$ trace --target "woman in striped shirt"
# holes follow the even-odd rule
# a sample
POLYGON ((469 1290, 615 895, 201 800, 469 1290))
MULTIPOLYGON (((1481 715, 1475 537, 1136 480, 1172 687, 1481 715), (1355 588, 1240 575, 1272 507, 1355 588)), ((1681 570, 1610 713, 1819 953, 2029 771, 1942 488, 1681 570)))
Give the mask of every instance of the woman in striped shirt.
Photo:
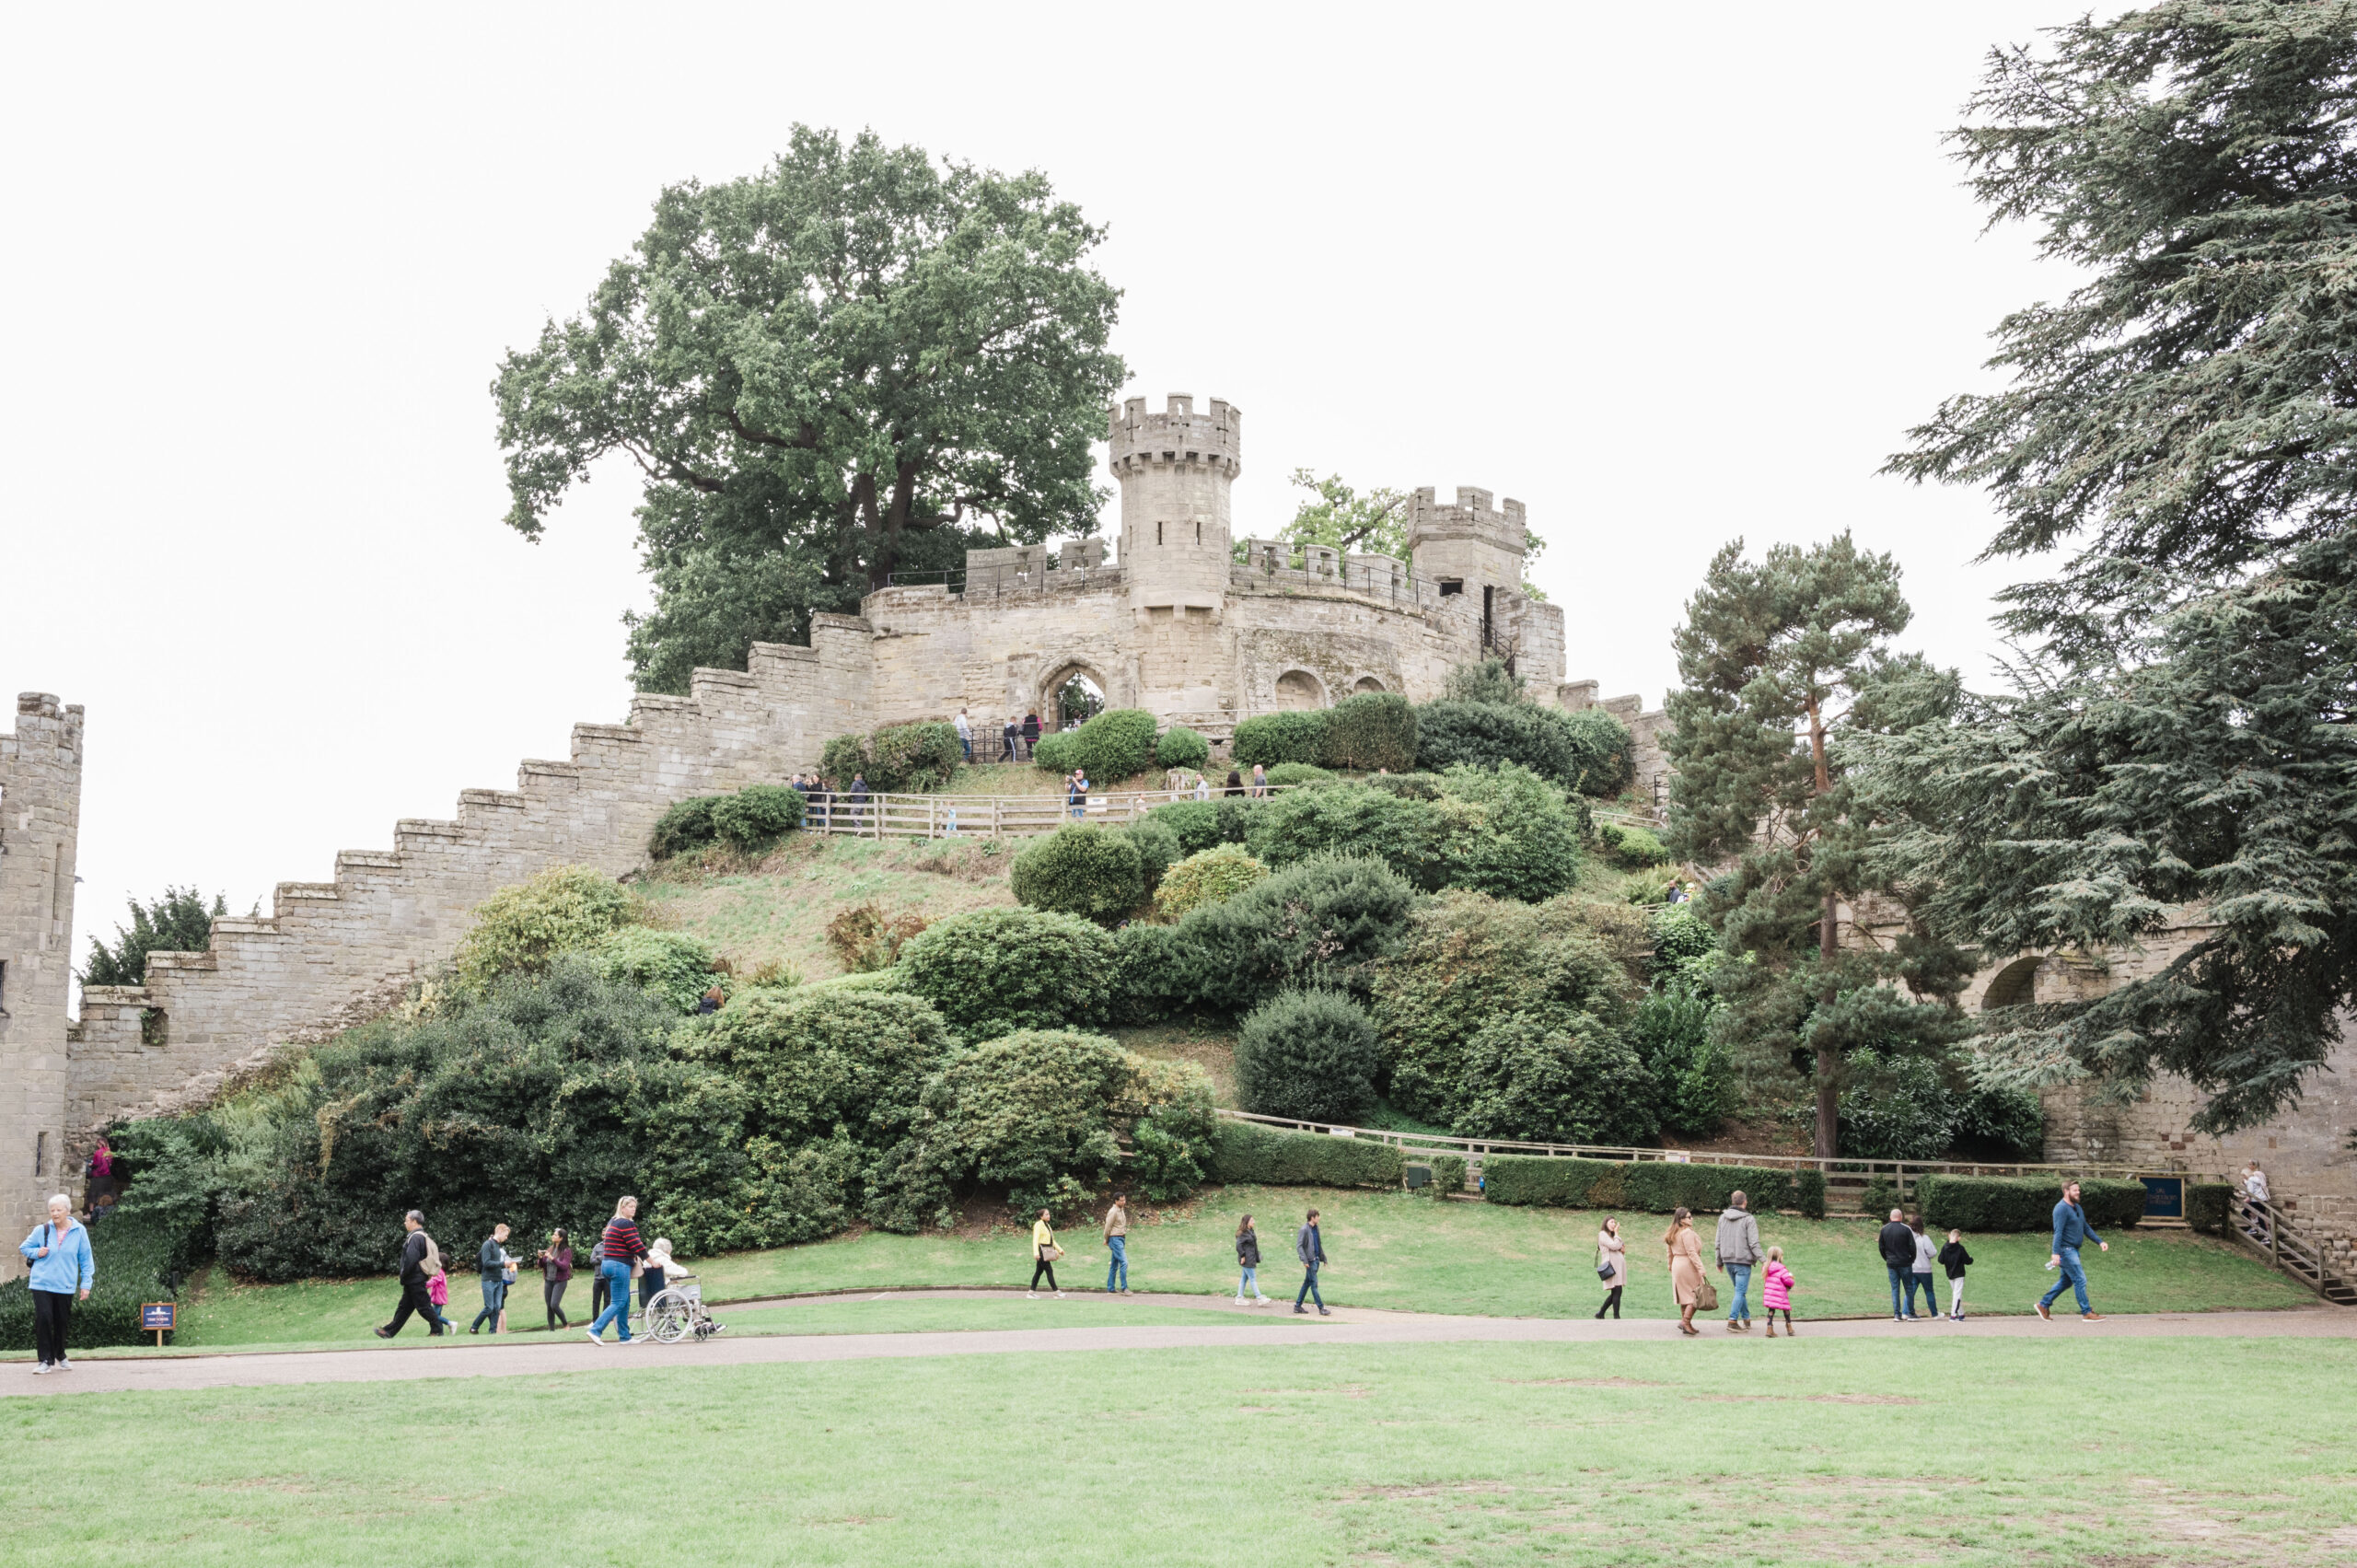
POLYGON ((590 1341, 603 1344, 602 1331, 609 1320, 616 1323, 619 1343, 633 1343, 630 1326, 631 1278, 633 1263, 647 1254, 634 1222, 638 1202, 633 1195, 619 1199, 616 1212, 606 1226, 601 1239, 599 1271, 610 1293, 610 1301, 587 1331, 590 1341))

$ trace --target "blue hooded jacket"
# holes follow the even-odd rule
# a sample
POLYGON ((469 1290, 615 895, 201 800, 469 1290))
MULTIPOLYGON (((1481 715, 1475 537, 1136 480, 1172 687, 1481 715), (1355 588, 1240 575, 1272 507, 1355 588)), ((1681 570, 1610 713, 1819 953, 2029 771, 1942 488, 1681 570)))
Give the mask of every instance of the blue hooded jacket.
POLYGON ((31 1266, 29 1284, 32 1290, 66 1294, 93 1285, 95 1276, 94 1259, 87 1227, 70 1218, 65 1228, 59 1230, 45 1221, 35 1228, 19 1249, 31 1266), (49 1249, 48 1257, 34 1256, 45 1245, 49 1249))

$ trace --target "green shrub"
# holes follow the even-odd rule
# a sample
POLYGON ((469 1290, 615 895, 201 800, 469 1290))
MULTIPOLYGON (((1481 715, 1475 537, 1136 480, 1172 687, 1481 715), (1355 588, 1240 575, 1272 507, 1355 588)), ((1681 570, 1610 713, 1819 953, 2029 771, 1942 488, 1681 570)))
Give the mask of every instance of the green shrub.
POLYGON ((2189 1182, 2186 1187, 2186 1215, 2189 1225, 2196 1232, 2212 1235, 2223 1234, 2237 1190, 2229 1184, 2189 1182))
POLYGON ((1248 769, 1256 764, 1271 766, 1285 762, 1319 763, 1325 753, 1329 714, 1324 710, 1297 710, 1260 714, 1241 721, 1237 726, 1230 752, 1237 766, 1248 769))
POLYGON ((1622 1162, 1536 1156, 1492 1155, 1483 1163, 1484 1196, 1490 1202, 1667 1214, 1684 1206, 1701 1216, 1724 1208, 1733 1191, 1745 1191, 1753 1213, 1765 1214, 1792 1210, 1815 1219, 1825 1214, 1825 1179, 1820 1170, 1642 1161, 1622 1162))
POLYGON ((1465 1042, 1490 1022, 1522 1013, 1549 1025, 1587 1018, 1617 1029, 1626 1018, 1634 987, 1614 945, 1634 946, 1637 935, 1596 924, 1617 912, 1562 899, 1534 906, 1451 890, 1418 908, 1401 934, 1397 950, 1378 966, 1372 979, 1373 1015, 1385 1047, 1389 1098, 1394 1107, 1428 1121, 1441 1121, 1464 1066, 1465 1042))
POLYGON ((1327 788, 1292 791, 1262 802, 1246 821, 1247 842, 1255 857, 1272 867, 1284 867, 1314 857, 1347 854, 1378 859, 1417 886, 1428 889, 1441 886, 1446 829, 1437 807, 1353 783, 1327 788))
POLYGON ((2019 1090, 1975 1088, 1969 1082, 1968 1063, 1962 1055, 1902 1056, 1863 1051, 1852 1053, 1849 1064, 1854 1079, 1840 1095, 1840 1148, 1844 1155, 1855 1158, 1932 1161, 1959 1151, 1979 1158, 2013 1160, 2036 1156, 2043 1141, 2043 1111, 2034 1094, 2019 1090))
POLYGON ((1443 777, 1436 773, 1406 772, 1372 774, 1363 782, 1369 787, 1411 799, 1430 801, 1439 799, 1443 792, 1443 777))
POLYGON ((1011 887, 1016 898, 1033 908, 1077 915, 1109 925, 1137 907, 1145 895, 1139 845, 1126 834, 1090 824, 1067 824, 1051 834, 1033 840, 1013 861, 1011 887))
POLYGON ((829 1137, 838 1127, 849 1130, 864 1143, 881 1150, 909 1134, 925 1083, 957 1052, 958 1045, 937 1011, 920 998, 907 994, 799 987, 784 991, 760 991, 733 1001, 688 1048, 695 1058, 726 1071, 749 1094, 748 1134, 792 1144, 829 1137))
POLYGON ((1503 658, 1486 655, 1482 659, 1452 667, 1444 680, 1444 699, 1454 702, 1510 705, 1527 702, 1525 679, 1514 671, 1503 658))
POLYGON ((1209 1179, 1221 1183, 1330 1187, 1397 1188, 1403 1179, 1404 1161, 1399 1147, 1389 1143, 1288 1131, 1224 1119, 1218 1124, 1206 1170, 1209 1179))
POLYGON ((1707 965, 1701 963, 1718 949, 1715 931, 1688 904, 1661 906, 1647 918, 1653 947, 1652 974, 1656 980, 1678 978, 1692 981, 1707 965))
POLYGON ((1461 1155, 1422 1150, 1409 1149, 1402 1152, 1409 1162, 1424 1164, 1431 1169, 1432 1180, 1424 1191, 1434 1197, 1462 1193, 1465 1190, 1469 1167, 1467 1158, 1461 1155))
POLYGON ((1864 1185, 1858 1202, 1858 1210, 1862 1214, 1879 1218, 1886 1218, 1893 1209, 1904 1209, 1908 1202, 1898 1181, 1892 1178, 1872 1177, 1864 1185))
POLYGON ((716 836, 734 849, 749 853, 762 850, 802 825, 805 798, 799 791, 781 785, 748 785, 736 795, 717 797, 711 807, 710 821, 716 836))
POLYGON ((659 861, 716 842, 718 834, 712 819, 713 807, 726 796, 705 796, 680 800, 672 805, 659 818, 650 836, 649 850, 651 857, 659 861))
POLYGON ((1207 767, 1210 760, 1210 745, 1201 735, 1182 726, 1174 726, 1156 738, 1155 745, 1155 762, 1167 769, 1177 768, 1202 770, 1207 767))
POLYGON ((1443 884, 1536 903, 1569 890, 1578 877, 1585 807, 1575 814, 1561 793, 1532 772, 1509 762, 1491 771, 1455 767, 1444 778, 1444 798, 1429 809, 1446 831, 1439 846, 1443 884))
POLYGON ((629 891, 601 873, 586 866, 552 866, 519 885, 502 889, 474 910, 474 924, 459 944, 452 963, 460 990, 479 994, 502 976, 540 972, 561 953, 594 945, 610 933, 635 922, 638 906, 629 891))
POLYGON ((1166 872, 1154 900, 1163 918, 1177 921, 1196 908, 1230 898, 1269 877, 1269 868, 1238 844, 1218 843, 1186 857, 1166 872))
POLYGON ((1689 985, 1670 981, 1656 986, 1635 1008, 1626 1033, 1643 1063, 1657 1094, 1662 1131, 1692 1138, 1711 1136, 1737 1108, 1738 1090, 1732 1054, 1713 1035, 1718 1004, 1689 985))
POLYGON ((1449 1131, 1459 1137, 1625 1146, 1650 1141, 1658 1132, 1656 1089, 1642 1060, 1619 1032, 1581 1014, 1542 1021, 1522 1014, 1493 1020, 1467 1040, 1457 1074, 1443 1100, 1449 1131))
POLYGON ((1414 710, 1405 698, 1393 692, 1366 692, 1351 696, 1329 710, 1321 760, 1326 766, 1372 773, 1382 768, 1399 772, 1414 767, 1417 754, 1417 721, 1414 710))
POLYGON ((1148 817, 1130 823, 1120 830, 1121 835, 1135 847, 1139 856, 1143 894, 1149 898, 1155 892, 1168 869, 1184 855, 1176 833, 1166 824, 1148 817))
POLYGON ((584 950, 584 958, 607 979, 630 984, 656 996, 679 1013, 693 1013, 700 1000, 714 982, 714 963, 718 954, 710 943, 691 935, 633 926, 615 931, 584 950))
POLYGON ((1182 857, 1200 853, 1223 842, 1221 810, 1225 799, 1200 801, 1179 801, 1155 807, 1146 818, 1167 828, 1175 836, 1182 857))
POLYGON ((1291 984, 1364 991, 1367 966, 1388 951, 1416 897, 1413 888, 1377 861, 1320 857, 1286 868, 1221 902, 1200 906, 1185 915, 1178 930, 1189 998, 1206 1007, 1242 1012, 1291 984))
POLYGON ((1178 935, 1174 927, 1132 922, 1113 932, 1114 961, 1109 1016, 1112 1023, 1129 1028, 1160 1023, 1183 1007, 1186 998, 1178 935))
POLYGON ((1244 1016, 1233 1057, 1241 1108, 1255 1113, 1312 1121, 1352 1122, 1375 1102, 1379 1050, 1372 1024, 1364 1010, 1347 995, 1328 990, 1284 991, 1244 1016))
POLYGON ((1271 786, 1288 786, 1335 783, 1339 776, 1324 768, 1306 763, 1289 762, 1278 764, 1266 770, 1264 782, 1271 786))
POLYGON ((1644 868, 1666 865, 1670 857, 1667 850, 1656 835, 1647 829, 1604 822, 1596 827, 1596 838, 1620 865, 1632 867, 1644 868))
MULTIPOLYGON (((176 1301, 181 1272, 174 1259, 182 1248, 182 1234, 164 1215, 137 1213, 138 1185, 135 1181, 114 1213, 89 1227, 96 1279, 89 1298, 75 1302, 69 1319, 67 1349, 155 1343, 154 1337, 139 1329, 140 1307, 144 1303, 176 1301)), ((32 1351, 35 1347, 32 1298, 28 1279, 0 1283, 0 1351, 32 1351)))
POLYGON ((1417 767, 1440 772, 1456 764, 1489 769, 1508 762, 1522 765, 1562 788, 1594 797, 1610 798, 1625 789, 1632 775, 1633 739, 1619 720, 1598 709, 1573 714, 1537 704, 1445 701, 1426 704, 1417 712, 1417 767))
MULTIPOLYGON (((1212 1153, 1214 1125, 1210 1085, 1198 1066, 1140 1058, 1102 1036, 1068 1030, 1021 1030, 959 1054, 926 1086, 916 1133, 935 1168, 949 1182, 1005 1190, 1010 1207, 1019 1215, 1045 1207, 1062 1214, 1078 1210, 1120 1169, 1120 1143, 1151 1117, 1158 1133, 1182 1144, 1186 1161, 1197 1167, 1212 1153)), ((1176 1159, 1168 1148, 1157 1150, 1157 1179, 1170 1180, 1176 1159)))
MULTIPOLYGON (((2011 1179, 1928 1174, 1916 1181, 1917 1204, 1929 1228, 1986 1233, 2050 1231, 2053 1208, 2061 1201, 2063 1182, 2058 1178, 2011 1179)), ((2082 1181, 2082 1207, 2095 1230, 2135 1225, 2142 1216, 2147 1192, 2139 1181, 2086 1179, 2082 1181)))
POLYGON ((964 763, 963 747, 951 723, 925 721, 881 727, 869 734, 841 736, 830 739, 821 750, 820 772, 839 788, 848 788, 854 775, 864 775, 872 791, 892 793, 930 791, 946 784, 964 763))
POLYGON ((1566 785, 1592 798, 1611 799, 1620 796, 1634 780, 1634 738, 1623 723, 1611 714, 1596 707, 1565 715, 1567 730, 1579 772, 1576 779, 1566 785))
POLYGON ((936 923, 906 946, 895 975, 900 987, 932 1003, 959 1036, 977 1041, 1025 1028, 1051 1028, 1100 1022, 1110 1000, 1114 948, 1104 929, 1074 914, 999 907, 950 917, 936 923))
POLYGON ((1066 772, 1078 766, 1094 781, 1112 782, 1126 779, 1144 770, 1155 754, 1155 721, 1151 714, 1142 709, 1112 709, 1098 713, 1075 728, 1058 732, 1058 744, 1052 749, 1044 736, 1034 756, 1039 767, 1066 772))

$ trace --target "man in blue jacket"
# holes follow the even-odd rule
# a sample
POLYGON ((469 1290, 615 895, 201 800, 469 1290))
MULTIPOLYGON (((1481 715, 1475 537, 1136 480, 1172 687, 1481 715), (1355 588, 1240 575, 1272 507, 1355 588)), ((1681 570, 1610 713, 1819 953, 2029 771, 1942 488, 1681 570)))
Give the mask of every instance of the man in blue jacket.
POLYGON ((2101 1250, 2107 1252, 2109 1247, 2088 1225, 2081 1204, 2081 1184, 2073 1180, 2064 1185, 2062 1199, 2053 1209, 2052 1253, 2046 1267, 2061 1269, 2057 1281, 2035 1305, 2040 1318, 2051 1320, 2050 1307, 2067 1285, 2074 1289, 2082 1322, 2100 1322, 2104 1318, 2092 1310, 2080 1251, 2085 1241, 2094 1240, 2101 1250))
POLYGON ((36 1227, 19 1248, 30 1265, 29 1285, 34 1306, 34 1324, 38 1361, 35 1375, 71 1369, 65 1353, 72 1304, 76 1297, 87 1301, 95 1280, 94 1259, 87 1228, 73 1219, 70 1199, 62 1193, 49 1199, 47 1222, 36 1227))

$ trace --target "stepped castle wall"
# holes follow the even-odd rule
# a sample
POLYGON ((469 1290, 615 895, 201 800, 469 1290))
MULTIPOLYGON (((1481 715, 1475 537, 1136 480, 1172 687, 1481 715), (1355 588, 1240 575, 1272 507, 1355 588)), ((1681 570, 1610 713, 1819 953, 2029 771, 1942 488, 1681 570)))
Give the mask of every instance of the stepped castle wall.
MULTIPOLYGON (((623 725, 576 724, 567 759, 521 762, 514 789, 462 790, 453 819, 398 821, 389 848, 339 854, 331 881, 279 883, 268 916, 217 919, 206 952, 151 954, 142 987, 87 987, 78 1021, 69 1021, 72 919, 84 726, 82 710, 37 692, 18 698, 14 732, 0 736, 0 1220, 30 1228, 48 1192, 74 1188, 92 1134, 110 1119, 197 1106, 282 1048, 315 1043, 384 1010, 448 959, 483 899, 551 865, 579 863, 619 876, 641 864, 653 822, 670 803, 812 769, 828 737, 968 710, 979 732, 1032 711, 1053 723, 1053 694, 1074 674, 1088 676, 1112 704, 1143 706, 1224 742, 1243 717, 1379 689, 1429 701, 1453 666, 1494 652, 1562 706, 1614 711, 1637 737, 1639 787, 1657 796, 1667 772, 1663 714, 1565 678, 1562 610, 1521 592, 1525 508, 1469 487, 1445 505, 1428 489, 1410 500, 1409 560, 1231 539, 1227 490, 1240 465, 1240 412, 1177 396, 1157 414, 1134 399, 1111 416, 1110 462, 1122 489, 1119 556, 1109 563, 1102 540, 970 552, 959 583, 895 586, 867 596, 859 616, 815 616, 809 646, 755 645, 745 671, 697 669, 688 696, 637 695, 623 725)), ((2303 1212, 2345 1237, 2357 1231, 2357 1186, 2347 1144, 2357 1118, 2347 1034, 2331 1065, 2292 1115, 2222 1141, 2186 1130, 2199 1099, 2188 1085, 2165 1079, 2131 1105, 2070 1090, 2048 1096, 2049 1158, 2222 1172, 2256 1155, 2303 1212)), ((2196 937, 2189 927, 2100 969, 2071 956, 2027 955, 1985 970, 1966 995, 1972 1008, 2056 999, 2149 971, 2196 937)))

